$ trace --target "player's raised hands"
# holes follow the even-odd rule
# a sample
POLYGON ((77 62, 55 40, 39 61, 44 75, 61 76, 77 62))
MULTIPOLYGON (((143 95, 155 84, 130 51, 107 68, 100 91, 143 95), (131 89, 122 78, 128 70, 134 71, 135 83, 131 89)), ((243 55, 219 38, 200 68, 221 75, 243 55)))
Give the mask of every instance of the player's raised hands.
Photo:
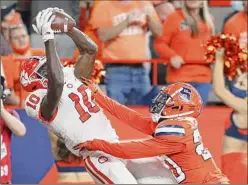
POLYGON ((32 26, 35 32, 43 36, 44 43, 45 42, 48 40, 54 39, 54 32, 51 27, 52 22, 55 18, 55 15, 53 15, 53 8, 47 8, 47 9, 40 11, 36 17, 36 19, 35 24, 32 24, 32 26))

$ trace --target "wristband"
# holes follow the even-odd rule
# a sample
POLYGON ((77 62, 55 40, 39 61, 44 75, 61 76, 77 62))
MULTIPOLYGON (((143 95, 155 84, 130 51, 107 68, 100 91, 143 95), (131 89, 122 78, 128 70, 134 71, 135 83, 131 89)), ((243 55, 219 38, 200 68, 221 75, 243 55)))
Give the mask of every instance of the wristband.
POLYGON ((47 34, 43 35, 43 41, 45 42, 49 40, 53 40, 54 38, 54 33, 45 33, 47 34))

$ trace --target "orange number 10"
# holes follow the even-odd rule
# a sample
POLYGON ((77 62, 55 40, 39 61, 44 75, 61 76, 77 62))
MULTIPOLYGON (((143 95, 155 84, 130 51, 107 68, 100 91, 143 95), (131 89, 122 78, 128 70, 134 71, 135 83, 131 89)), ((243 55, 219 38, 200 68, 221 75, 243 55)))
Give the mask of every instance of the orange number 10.
POLYGON ((75 107, 80 116, 80 120, 83 122, 87 121, 91 116, 90 112, 91 113, 96 113, 101 110, 100 109, 97 105, 93 105, 86 92, 87 87, 84 85, 82 85, 77 89, 80 94, 81 94, 83 98, 83 102, 86 107, 87 107, 88 111, 84 109, 80 103, 80 98, 77 94, 73 93, 71 93, 69 94, 69 98, 75 103, 75 107))

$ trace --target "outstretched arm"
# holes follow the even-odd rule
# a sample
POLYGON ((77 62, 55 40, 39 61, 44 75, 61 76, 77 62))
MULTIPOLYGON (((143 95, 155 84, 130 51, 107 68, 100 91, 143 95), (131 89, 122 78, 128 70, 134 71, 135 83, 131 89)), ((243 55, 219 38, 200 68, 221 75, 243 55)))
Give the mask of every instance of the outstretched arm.
POLYGON ((60 60, 56 50, 55 43, 53 39, 45 41, 45 48, 47 60, 47 65, 48 85, 48 89, 47 94, 44 98, 41 105, 41 114, 43 118, 47 121, 48 121, 52 118, 56 111, 63 91, 64 81, 64 77, 60 60))
POLYGON ((75 66, 75 70, 74 72, 75 76, 79 79, 81 79, 81 77, 89 78, 91 75, 93 68, 95 60, 95 59, 98 49, 97 45, 85 34, 76 28, 74 27, 72 30, 67 33, 68 36, 72 38, 78 49, 79 49, 80 55, 76 62, 75 66))
POLYGON ((114 100, 103 94, 103 93, 99 91, 95 94, 95 98, 97 102, 101 107, 109 112, 114 116, 124 123, 146 134, 152 135, 156 126, 156 125, 149 117, 145 117, 137 112, 123 105, 122 105, 114 100))
POLYGON ((87 85, 91 90, 94 94, 94 97, 96 101, 100 106, 102 108, 110 113, 118 119, 124 123, 144 133, 151 135, 154 133, 154 129, 156 128, 156 123, 155 123, 148 117, 144 117, 144 116, 129 108, 113 100, 102 93, 97 87, 95 83, 91 80, 84 78, 82 78, 83 83, 87 85))
POLYGON ((234 109, 235 111, 243 113, 247 113, 247 101, 244 99, 239 98, 235 96, 225 87, 224 76, 223 72, 224 70, 224 49, 220 49, 222 50, 218 50, 216 54, 216 61, 213 74, 213 82, 214 90, 217 96, 227 105, 234 109))
POLYGON ((44 97, 41 103, 40 112, 41 116, 44 120, 49 122, 53 117, 58 107, 59 102, 62 94, 64 83, 64 77, 62 69, 62 66, 57 53, 54 38, 54 33, 52 29, 51 28, 52 21, 54 20, 55 16, 54 14, 53 16, 53 9, 51 8, 47 8, 47 9, 40 12, 38 14, 36 17, 36 24, 32 25, 36 33, 41 34, 45 45, 46 58, 47 68, 48 88, 47 93, 44 97))
POLYGON ((157 156, 163 155, 167 155, 176 153, 180 152, 185 148, 185 144, 176 142, 171 142, 165 139, 159 138, 155 138, 151 139, 142 141, 135 141, 123 143, 112 143, 102 140, 98 140, 88 141, 79 145, 75 146, 74 149, 81 149, 85 148, 89 150, 99 150, 119 158, 127 159, 142 158, 157 156))

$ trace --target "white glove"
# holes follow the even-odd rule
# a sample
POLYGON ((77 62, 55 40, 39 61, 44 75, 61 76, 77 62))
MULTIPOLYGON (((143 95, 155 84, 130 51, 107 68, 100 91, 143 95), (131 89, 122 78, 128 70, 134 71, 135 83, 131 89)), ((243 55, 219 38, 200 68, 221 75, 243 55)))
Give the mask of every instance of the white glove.
POLYGON ((48 41, 46 40, 50 40, 54 39, 54 32, 51 28, 52 21, 55 19, 55 15, 51 15, 53 14, 53 8, 48 8, 44 10, 40 11, 36 17, 36 25, 32 24, 32 26, 35 32, 41 35, 42 35, 44 42, 48 41))
POLYGON ((64 12, 64 10, 57 7, 56 7, 52 9, 56 11, 64 12))

